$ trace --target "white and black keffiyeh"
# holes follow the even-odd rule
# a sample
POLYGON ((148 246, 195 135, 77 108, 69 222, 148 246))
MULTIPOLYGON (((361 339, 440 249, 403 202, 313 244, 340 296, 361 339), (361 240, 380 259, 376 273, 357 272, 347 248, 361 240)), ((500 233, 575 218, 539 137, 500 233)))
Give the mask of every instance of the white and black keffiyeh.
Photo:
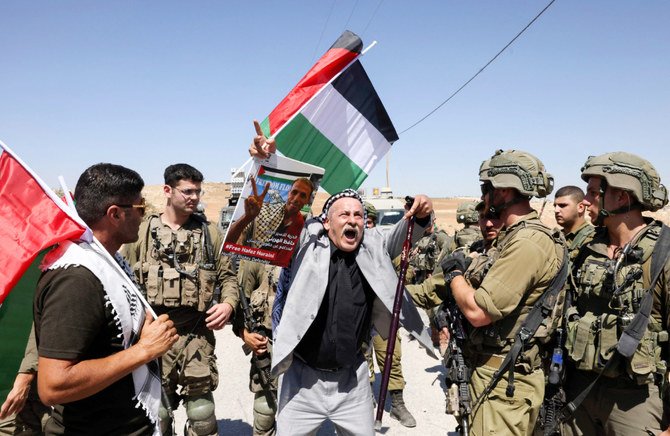
MULTIPOLYGON (((360 195, 353 189, 345 189, 333 195, 327 199, 323 207, 322 213, 316 218, 322 222, 324 222, 327 217, 330 208, 334 202, 342 198, 356 198, 364 207, 364 203, 360 195)), ((364 222, 367 218, 367 214, 363 206, 364 214, 364 222)))
MULTIPOLYGON (((117 267, 112 262, 108 253, 103 252, 101 247, 85 242, 77 242, 65 241, 47 255, 40 267, 43 271, 72 266, 84 266, 94 274, 100 281, 103 287, 105 294, 106 305, 111 305, 113 316, 122 336, 124 349, 128 348, 137 342, 145 319, 145 311, 137 294, 137 288, 131 290, 132 274, 130 268, 121 255, 117 253, 114 259, 128 276, 124 277, 117 267)), ((135 369, 132 373, 135 391, 135 398, 138 407, 142 407, 149 419, 156 425, 154 433, 158 433, 158 413, 161 396, 160 370, 157 359, 135 369)))

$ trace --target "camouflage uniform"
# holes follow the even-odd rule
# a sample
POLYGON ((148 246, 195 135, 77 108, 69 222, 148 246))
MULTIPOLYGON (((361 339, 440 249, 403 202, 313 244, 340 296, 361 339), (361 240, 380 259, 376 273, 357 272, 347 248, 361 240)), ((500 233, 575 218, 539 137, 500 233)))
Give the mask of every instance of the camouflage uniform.
POLYGON ((31 383, 27 399, 23 409, 15 415, 10 416, 0 422, 0 435, 8 435, 35 436, 44 434, 44 427, 50 416, 51 408, 43 404, 40 400, 37 390, 37 370, 38 356, 35 338, 34 325, 30 333, 26 347, 24 357, 19 368, 18 373, 23 374, 31 373, 36 375, 31 383))
MULTIPOLYGON (((241 260, 238 272, 238 279, 241 290, 249 301, 249 307, 253 318, 263 329, 264 334, 269 338, 268 345, 268 351, 271 356, 272 350, 272 308, 275 298, 277 283, 281 269, 278 267, 245 260, 241 260)), ((270 363, 270 358, 259 360, 259 366, 267 362, 267 367, 259 368, 252 363, 250 370, 249 390, 255 394, 254 399, 253 414, 254 418, 253 427, 253 435, 258 436, 270 436, 276 433, 275 417, 276 413, 276 404, 268 400, 268 395, 261 382, 261 370, 265 371, 265 375, 269 377, 270 363)), ((237 335, 241 337, 244 326, 244 314, 240 304, 236 312, 234 328, 237 335)), ((270 378, 271 389, 275 399, 277 396, 277 378, 270 378)))
MULTIPOLYGON (((486 312, 491 320, 489 325, 473 329, 469 336, 464 352, 468 365, 472 370, 470 385, 472 398, 479 398, 490 383, 512 345, 520 325, 524 322, 536 301, 541 298, 556 276, 564 260, 564 240, 559 232, 552 231, 542 224, 536 212, 532 211, 501 231, 497 239, 497 257, 474 293, 475 303, 486 312)), ((513 364, 515 389, 512 397, 507 396, 510 375, 506 371, 491 392, 473 412, 471 419, 471 435, 494 434, 521 435, 531 434, 544 397, 543 346, 559 319, 556 309, 536 332, 513 364)), ((511 150, 498 152, 480 168, 480 180, 484 183, 485 195, 489 195, 489 205, 493 205, 494 189, 513 188, 521 195, 543 197, 549 194, 553 188, 553 178, 546 172, 542 163, 529 153, 511 150)))
POLYGON ((408 273, 409 274, 411 268, 411 281, 406 280, 406 283, 421 283, 432 274, 438 264, 437 261, 438 257, 443 250, 450 245, 451 241, 449 235, 442 230, 437 230, 425 236, 418 241, 410 254, 408 273))
MULTIPOLYGON (((152 215, 145 219, 140 228, 138 241, 123 247, 123 253, 132 267, 141 289, 157 314, 167 313, 174 322, 180 338, 162 358, 163 386, 174 410, 179 404, 179 398, 183 397, 189 421, 188 435, 217 434, 217 429, 212 392, 218 385, 218 372, 216 364, 214 332, 206 327, 206 312, 211 305, 216 287, 221 289, 220 303, 227 303, 236 308, 238 301, 237 282, 228 257, 219 255, 223 240, 215 224, 207 223, 203 216, 194 214, 177 230, 173 230, 161 220, 160 216, 152 215), (177 396, 178 386, 183 387, 177 396)), ((161 428, 164 434, 169 434, 172 423, 168 411, 161 406, 161 428)))
MULTIPOLYGON (((572 400, 592 382, 596 383, 563 429, 566 435, 590 435, 594 434, 633 435, 657 434, 668 428, 668 404, 666 387, 668 382, 667 364, 670 353, 668 334, 670 323, 670 261, 666 260, 660 278, 651 291, 651 258, 667 254, 654 252, 663 224, 644 217, 645 225, 623 249, 609 257, 610 235, 608 227, 598 227, 590 242, 584 245, 577 256, 573 268, 574 283, 571 289, 574 301, 567 313, 567 332, 566 349, 568 357, 566 391, 568 400, 572 400), (652 302, 649 322, 632 356, 627 359, 614 350, 624 330, 639 313, 643 297, 651 292, 652 302)), ((592 177, 601 178, 600 213, 597 222, 605 217, 631 211, 604 211, 603 197, 609 187, 621 189, 635 197, 641 210, 655 211, 667 204, 667 191, 660 183, 659 175, 649 162, 629 153, 610 153, 588 159, 582 170, 582 177, 586 182, 592 177)))
POLYGON ((581 247, 587 243, 590 242, 593 237, 595 230, 594 226, 586 222, 584 222, 582 226, 581 226, 573 232, 565 234, 565 237, 568 248, 570 259, 572 261, 574 261, 581 247))

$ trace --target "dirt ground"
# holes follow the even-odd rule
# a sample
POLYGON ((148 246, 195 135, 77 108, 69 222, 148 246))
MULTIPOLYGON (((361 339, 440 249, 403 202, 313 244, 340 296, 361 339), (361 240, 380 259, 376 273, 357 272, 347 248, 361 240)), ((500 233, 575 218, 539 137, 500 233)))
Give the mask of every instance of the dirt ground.
MULTIPOLYGON (((472 197, 453 197, 451 198, 432 198, 435 211, 437 225, 451 235, 463 225, 456 223, 456 211, 459 203, 476 199, 472 197)), ((208 218, 212 221, 218 221, 219 215, 222 208, 227 205, 227 201, 230 196, 230 186, 226 183, 204 182, 203 187, 206 193, 202 200, 205 205, 205 211, 208 218)), ((144 194, 151 210, 158 212, 164 208, 165 202, 162 190, 162 185, 153 185, 145 187, 144 194)), ((541 218, 546 225, 553 227, 557 224, 554 217, 553 199, 545 202, 541 200, 533 200, 531 204, 538 211, 543 210, 541 218)), ((657 212, 644 214, 658 218, 665 223, 670 225, 670 205, 657 212)), ((329 195, 324 192, 318 192, 313 205, 314 213, 320 213, 322 207, 329 195)))

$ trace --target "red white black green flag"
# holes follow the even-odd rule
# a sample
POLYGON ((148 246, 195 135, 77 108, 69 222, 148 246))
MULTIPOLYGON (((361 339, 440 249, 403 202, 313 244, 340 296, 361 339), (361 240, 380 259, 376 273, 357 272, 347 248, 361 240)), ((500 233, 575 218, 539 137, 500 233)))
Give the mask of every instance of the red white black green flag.
POLYGON ((374 166, 379 162, 398 138, 396 131, 378 95, 365 71, 357 58, 361 53, 362 43, 359 37, 346 30, 340 37, 261 124, 265 135, 275 137, 278 150, 288 157, 325 168, 325 173, 321 186, 331 194, 346 188, 356 188, 360 186, 374 166))

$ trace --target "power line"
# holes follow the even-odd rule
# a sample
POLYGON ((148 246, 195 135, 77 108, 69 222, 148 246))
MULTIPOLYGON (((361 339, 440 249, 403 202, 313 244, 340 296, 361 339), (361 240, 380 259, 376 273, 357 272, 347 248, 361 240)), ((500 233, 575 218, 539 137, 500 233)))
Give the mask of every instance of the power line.
POLYGON ((318 51, 319 46, 322 40, 328 24, 329 22, 335 6, 336 0, 333 0, 327 19, 323 27, 319 38, 314 50, 312 58, 312 65, 316 60, 316 58, 318 51))
POLYGON ((529 23, 492 58, 475 74, 455 91, 445 100, 427 114, 410 126, 399 133, 400 136, 425 120, 453 98, 489 66, 493 62, 510 46, 534 23, 556 0, 551 0, 529 23))
POLYGON ((363 31, 360 33, 361 39, 365 33, 370 25, 372 21, 375 17, 377 13, 384 1, 385 0, 380 0, 377 5, 370 18, 363 31))
POLYGON ((348 18, 347 19, 343 28, 345 29, 349 28, 347 27, 351 19, 358 4, 359 0, 356 0, 348 18))

